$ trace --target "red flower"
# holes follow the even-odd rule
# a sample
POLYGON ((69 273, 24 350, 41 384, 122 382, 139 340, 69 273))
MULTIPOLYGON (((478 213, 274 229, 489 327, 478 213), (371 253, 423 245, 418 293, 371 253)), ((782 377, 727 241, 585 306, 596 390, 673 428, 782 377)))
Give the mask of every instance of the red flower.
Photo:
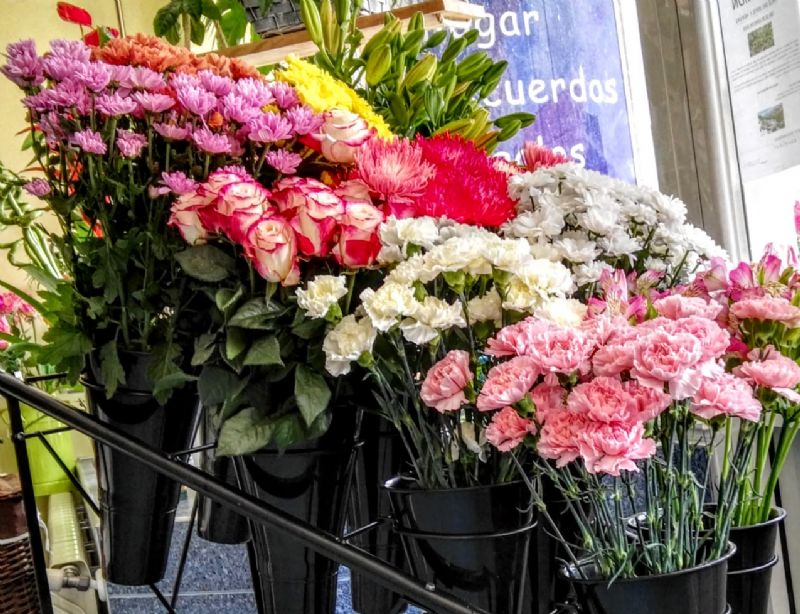
POLYGON ((496 167, 492 159, 482 150, 478 149, 474 143, 459 136, 444 134, 430 138, 418 137, 417 142, 422 151, 422 159, 436 169, 435 177, 429 181, 423 194, 416 199, 416 216, 446 217, 457 222, 482 226, 497 227, 516 216, 515 204, 507 194, 507 175, 496 167))
POLYGON ((82 26, 91 27, 92 23, 92 18, 88 11, 84 9, 68 3, 66 2, 57 2, 57 11, 60 18, 64 21, 82 26))
POLYGON ((91 47, 99 47, 113 38, 119 38, 119 30, 111 27, 98 27, 86 34, 83 39, 85 44, 91 47))

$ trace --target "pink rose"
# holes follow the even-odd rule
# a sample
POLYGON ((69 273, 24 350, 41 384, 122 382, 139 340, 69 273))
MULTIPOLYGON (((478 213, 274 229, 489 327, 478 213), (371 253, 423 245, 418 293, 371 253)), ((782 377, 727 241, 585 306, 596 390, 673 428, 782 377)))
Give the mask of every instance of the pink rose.
POLYGON ((540 423, 546 422, 549 417, 555 413, 566 410, 565 398, 566 392, 555 374, 550 373, 545 376, 543 381, 532 389, 530 397, 535 406, 536 418, 540 423))
POLYGON ((531 357, 542 372, 551 372, 568 374, 589 369, 589 356, 596 347, 592 337, 579 329, 568 327, 563 327, 547 322, 537 322, 526 334, 526 355, 531 357))
POLYGON ((634 346, 634 362, 631 374, 642 383, 662 390, 665 383, 669 383, 680 378, 686 370, 697 366, 703 357, 703 349, 698 338, 688 333, 672 333, 662 330, 657 330, 639 339, 634 346))
POLYGON ((579 451, 589 473, 619 476, 621 470, 632 471, 638 471, 635 461, 649 458, 655 454, 656 445, 653 439, 644 439, 644 428, 640 422, 629 426, 618 423, 610 424, 590 422, 580 434, 579 439, 579 451))
POLYGON ((631 396, 618 377, 605 377, 599 376, 587 382, 578 384, 572 391, 567 400, 568 411, 587 416, 590 420, 606 423, 634 423, 638 415, 638 406, 635 398, 631 396))
POLYGON ((219 191, 219 196, 214 207, 205 209, 204 214, 213 211, 215 225, 233 241, 239 243, 244 242, 249 228, 265 214, 269 213, 270 206, 269 200, 270 192, 254 181, 241 181, 225 185, 219 191))
POLYGON ((324 114, 324 120, 319 133, 315 137, 320 143, 323 156, 333 162, 352 165, 355 161, 355 154, 373 135, 373 131, 368 125, 365 120, 358 115, 347 110, 339 109, 334 109, 324 114))
POLYGON ((297 243, 294 231, 284 219, 277 217, 264 217, 253 225, 249 231, 244 245, 246 254, 262 277, 271 282, 279 282, 286 286, 296 285, 299 281, 299 268, 297 258, 297 243))
POLYGON ((672 397, 661 390, 639 384, 636 380, 630 380, 622 384, 630 398, 635 402, 637 411, 636 420, 640 422, 647 422, 656 418, 668 408, 672 402, 672 397))
POLYGON ((768 359, 757 361, 747 361, 732 371, 735 375, 749 380, 760 386, 772 388, 785 388, 794 389, 800 382, 800 367, 796 362, 777 352, 772 352, 768 359))
POLYGON ((177 209, 173 207, 167 225, 177 228, 183 239, 190 245, 196 245, 205 243, 209 235, 203 223, 197 210, 193 209, 177 209))
POLYGON ((282 179, 274 184, 273 199, 282 213, 291 219, 291 224, 298 236, 299 251, 305 255, 322 257, 328 255, 337 225, 345 211, 344 203, 327 185, 314 179, 293 176, 282 179))
POLYGON ((794 328, 800 326, 800 308, 796 307, 788 299, 777 297, 763 297, 746 299, 733 304, 730 308, 731 313, 740 320, 750 319, 764 321, 780 321, 788 327, 794 328))
POLYGON ((431 367, 421 387, 420 396, 425 404, 435 409, 441 413, 458 410, 466 400, 464 390, 471 381, 473 377, 470 367, 470 359, 468 351, 454 350, 447 353, 444 358, 431 367))
POLYGON ((735 417, 745 420, 756 422, 760 419, 761 405, 754 396, 752 387, 743 379, 727 373, 721 373, 712 377, 704 378, 701 382, 692 400, 691 412, 704 419, 709 420, 721 415, 735 417))
POLYGON ((502 452, 507 452, 517 447, 530 434, 536 434, 536 424, 532 421, 522 417, 511 407, 506 407, 494 414, 490 423, 487 427, 485 433, 487 441, 502 452))
POLYGON ((368 266, 374 262, 382 246, 378 234, 378 229, 384 218, 383 212, 372 204, 360 201, 346 201, 344 215, 341 221, 339 241, 333 250, 334 255, 339 263, 350 268, 368 266))
POLYGON ((682 296, 677 294, 664 297, 655 301, 653 305, 657 312, 664 317, 675 320, 691 316, 697 316, 713 320, 718 316, 723 306, 713 302, 709 302, 704 299, 699 297, 682 296))
POLYGON ((567 411, 560 411, 548 416, 540 431, 540 436, 536 452, 543 458, 556 461, 556 466, 561 468, 577 459, 580 454, 579 449, 579 437, 587 426, 589 421, 583 416, 567 411))
POLYGON ((360 179, 350 179, 342 182, 334 188, 334 192, 347 204, 350 203, 373 204, 370 192, 369 186, 360 179))
POLYGON ((502 408, 522 400, 528 393, 540 374, 539 370, 531 359, 525 356, 518 356, 495 366, 491 369, 477 399, 477 408, 481 411, 488 411, 502 408))
POLYGON ((715 321, 699 316, 690 316, 675 320, 669 331, 676 333, 688 333, 697 338, 701 345, 703 355, 700 361, 715 360, 724 355, 730 345, 730 334, 719 326, 715 321))

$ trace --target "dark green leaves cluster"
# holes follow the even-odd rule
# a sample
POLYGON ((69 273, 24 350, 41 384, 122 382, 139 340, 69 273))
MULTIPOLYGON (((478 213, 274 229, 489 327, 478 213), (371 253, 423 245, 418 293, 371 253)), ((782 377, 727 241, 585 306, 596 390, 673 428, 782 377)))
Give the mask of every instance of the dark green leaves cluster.
MULTIPOLYGON (((207 32, 214 31, 217 47, 222 48, 239 44, 245 41, 248 23, 244 7, 238 0, 171 0, 157 12, 153 24, 155 34, 164 38, 173 44, 186 43, 190 42, 196 45, 203 45, 207 32)), ((261 12, 267 11, 272 0, 262 0, 261 12)))

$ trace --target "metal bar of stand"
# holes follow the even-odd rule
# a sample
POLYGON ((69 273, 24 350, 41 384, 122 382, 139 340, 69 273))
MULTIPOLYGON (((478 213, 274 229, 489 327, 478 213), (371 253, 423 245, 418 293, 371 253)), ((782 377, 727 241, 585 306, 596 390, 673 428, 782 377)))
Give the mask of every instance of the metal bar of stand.
POLYGON ((348 541, 353 538, 357 536, 372 530, 382 525, 390 519, 386 517, 383 517, 376 520, 356 529, 345 534, 342 538, 344 541, 348 541))
POLYGON ((166 599, 156 585, 152 583, 148 585, 151 590, 164 607, 169 614, 176 614, 174 609, 166 599))
POLYGON ((18 434, 25 439, 29 439, 38 437, 43 436, 47 436, 64 432, 74 430, 72 427, 68 426, 61 427, 40 431, 28 433, 22 433, 18 434))
POLYGON ((169 453, 168 456, 174 459, 178 459, 183 456, 188 456, 200 452, 216 448, 218 444, 216 442, 205 444, 177 452, 169 453))
POLYGON ((41 433, 37 433, 42 443, 57 463, 81 496, 85 503, 99 516, 102 512, 97 504, 86 491, 83 486, 74 474, 66 465, 47 439, 41 433))
POLYGON ((451 595, 438 591, 434 585, 424 583, 366 552, 348 544, 341 539, 294 517, 252 496, 230 487, 225 482, 207 474, 188 464, 172 460, 162 452, 122 433, 101 422, 95 417, 76 410, 44 393, 0 372, 0 394, 10 395, 107 445, 112 447, 166 476, 183 483, 197 492, 253 520, 284 532, 318 553, 348 566, 356 571, 371 577, 380 584, 396 592, 409 601, 440 614, 475 614, 484 612, 451 595))
POLYGON ((48 381, 52 381, 65 378, 68 375, 67 372, 61 372, 57 373, 47 374, 42 375, 26 377, 24 381, 29 384, 40 382, 48 381))
MULTIPOLYGON (((27 444, 24 438, 17 437, 24 429, 21 415, 19 398, 9 395, 5 395, 7 407, 10 418, 12 438, 15 450, 19 477, 21 483, 23 503, 29 535, 29 540, 40 607, 42 612, 52 612, 52 604, 44 556, 44 547, 42 542, 38 520, 38 513, 27 451, 27 444)), ((3 378, 15 380, 8 375, 0 374, 3 378)))
MULTIPOLYGON (((793 578, 789 553, 788 540, 785 521, 778 524, 779 539, 782 556, 784 574, 787 590, 787 597, 789 608, 789 614, 797 614, 796 600, 795 596, 793 578)), ((775 488, 774 499, 776 507, 783 507, 781 489, 779 480, 775 488)), ((768 450, 770 464, 774 463, 775 457, 775 442, 773 437, 768 450)))
POLYGON ((198 512, 199 497, 195 495, 190 516, 190 520, 187 528, 187 532, 182 549, 175 580, 173 586, 170 604, 172 608, 176 607, 185 566, 198 512))

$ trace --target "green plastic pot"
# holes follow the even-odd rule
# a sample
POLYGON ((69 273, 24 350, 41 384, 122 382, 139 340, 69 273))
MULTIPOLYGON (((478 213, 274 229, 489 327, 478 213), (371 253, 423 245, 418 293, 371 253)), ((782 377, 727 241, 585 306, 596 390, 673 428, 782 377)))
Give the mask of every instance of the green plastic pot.
MULTIPOLYGON (((68 491, 72 488, 71 482, 62 469, 38 437, 32 437, 27 440, 27 450, 35 496, 40 497, 68 491)), ((28 406, 20 405, 24 428, 27 433, 35 433, 63 427, 64 424, 28 406)), ((71 430, 47 435, 44 437, 69 469, 73 470, 76 462, 71 430)))

